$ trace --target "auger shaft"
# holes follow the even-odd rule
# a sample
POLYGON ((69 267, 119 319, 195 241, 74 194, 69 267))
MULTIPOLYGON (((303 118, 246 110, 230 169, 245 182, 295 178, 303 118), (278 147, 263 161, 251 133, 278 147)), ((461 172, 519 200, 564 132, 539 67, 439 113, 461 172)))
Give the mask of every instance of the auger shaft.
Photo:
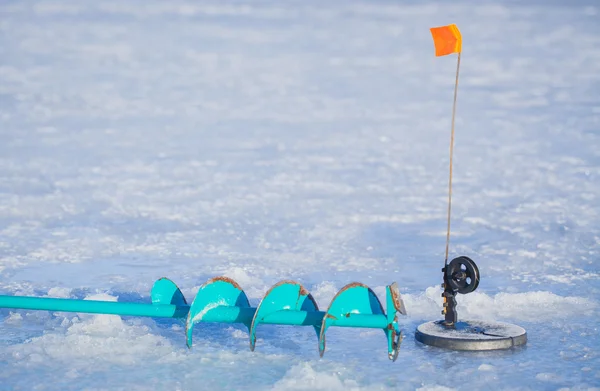
MULTIPOLYGON (((266 324, 291 325, 302 326, 321 326, 324 317, 327 312, 319 311, 312 312, 299 310, 281 310, 269 314, 261 319, 261 323, 266 324)), ((202 318, 202 322, 242 323, 247 324, 251 323, 258 308, 248 307, 237 307, 221 306, 210 310, 202 318)), ((365 314, 353 314, 349 316, 337 319, 335 325, 339 327, 383 328, 387 327, 388 323, 387 319, 385 315, 365 314)))
MULTIPOLYGON (((15 296, 0 295, 0 308, 7 308, 100 314, 106 314, 128 316, 139 316, 163 318, 185 318, 189 312, 190 306, 182 305, 131 303, 55 298, 15 296)), ((311 312, 298 310, 281 310, 268 315, 260 322, 266 324, 292 325, 305 326, 320 326, 326 313, 322 311, 311 312)), ((257 308, 247 307, 217 306, 206 313, 202 318, 203 322, 237 323, 250 324, 254 316, 257 308)), ((353 314, 347 317, 341 318, 336 321, 336 326, 343 327, 381 328, 387 327, 387 320, 385 315, 353 314)))
POLYGON ((12 296, 0 295, 0 308, 7 308, 39 310, 87 313, 120 315, 127 316, 139 316, 169 318, 182 318, 186 316, 189 311, 189 306, 183 306, 164 304, 155 304, 133 303, 115 302, 91 300, 81 300, 58 298, 12 296))

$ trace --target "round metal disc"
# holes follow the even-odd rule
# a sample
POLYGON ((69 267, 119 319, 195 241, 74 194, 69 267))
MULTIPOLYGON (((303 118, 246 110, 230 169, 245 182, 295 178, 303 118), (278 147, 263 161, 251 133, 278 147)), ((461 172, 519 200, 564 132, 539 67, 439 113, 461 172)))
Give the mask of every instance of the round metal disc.
POLYGON ((515 346, 524 345, 527 341, 527 335, 525 329, 519 326, 507 323, 499 322, 477 321, 465 321, 457 322, 455 328, 447 328, 443 325, 443 321, 434 321, 422 324, 416 330, 415 337, 419 342, 433 346, 455 350, 465 350, 474 351, 504 349, 510 348, 515 346))

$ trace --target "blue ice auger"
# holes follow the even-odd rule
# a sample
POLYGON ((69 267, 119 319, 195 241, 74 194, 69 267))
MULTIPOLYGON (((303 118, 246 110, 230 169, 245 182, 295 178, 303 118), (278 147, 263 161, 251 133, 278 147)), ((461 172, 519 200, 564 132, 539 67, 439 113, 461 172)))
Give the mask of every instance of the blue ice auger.
POLYGON ((328 328, 332 326, 344 327, 377 328, 384 331, 388 341, 388 358, 395 362, 403 336, 398 324, 398 313, 407 315, 396 282, 386 287, 387 316, 376 294, 367 286, 357 282, 346 285, 335 296, 326 312, 319 311, 318 306, 310 293, 298 282, 287 280, 279 282, 269 290, 256 308, 250 306, 247 296, 236 282, 226 277, 216 277, 207 281, 199 290, 191 305, 188 305, 180 289, 169 279, 163 277, 154 283, 151 292, 152 304, 34 297, 0 295, 0 308, 14 308, 40 310, 172 318, 186 318, 186 334, 187 346, 191 348, 194 325, 203 322, 243 323, 249 329, 250 348, 253 352, 256 344, 256 332, 259 324, 272 324, 312 326, 315 330, 319 339, 318 345, 321 358, 324 353, 326 345, 325 335, 328 328))

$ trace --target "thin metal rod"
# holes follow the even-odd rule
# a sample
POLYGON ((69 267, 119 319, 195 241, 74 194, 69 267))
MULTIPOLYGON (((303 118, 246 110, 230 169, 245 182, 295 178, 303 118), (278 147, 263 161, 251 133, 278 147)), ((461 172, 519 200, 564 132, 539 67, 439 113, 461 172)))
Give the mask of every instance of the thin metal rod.
POLYGON ((59 298, 36 297, 12 296, 0 295, 0 308, 7 308, 71 312, 123 315, 126 316, 141 316, 171 318, 182 318, 186 316, 189 311, 189 306, 182 306, 162 304, 154 304, 115 302, 91 300, 82 300, 59 298))
POLYGON ((450 149, 449 172, 448 198, 447 221, 447 233, 446 237, 445 260, 445 264, 447 265, 448 258, 449 252, 450 230, 451 226, 451 212, 452 190, 453 159, 454 136, 455 134, 455 116, 457 99, 457 95, 459 75, 459 71, 461 55, 459 51, 458 55, 456 75, 454 94, 453 106, 452 115, 451 134, 450 149))
MULTIPOLYGON (((68 299, 61 298, 13 296, 0 295, 0 308, 7 308, 69 312, 105 314, 128 316, 138 316, 172 318, 185 318, 189 311, 189 306, 185 305, 151 304, 68 299)), ((326 312, 320 311, 313 312, 290 310, 281 310, 268 315, 260 323, 271 324, 310 326, 320 326, 326 312)), ((249 324, 253 319, 256 309, 252 307, 240 307, 218 306, 205 314, 202 318, 202 322, 242 323, 249 324)), ((349 314, 350 316, 336 319, 332 325, 340 327, 383 328, 389 326, 385 314, 349 314)))

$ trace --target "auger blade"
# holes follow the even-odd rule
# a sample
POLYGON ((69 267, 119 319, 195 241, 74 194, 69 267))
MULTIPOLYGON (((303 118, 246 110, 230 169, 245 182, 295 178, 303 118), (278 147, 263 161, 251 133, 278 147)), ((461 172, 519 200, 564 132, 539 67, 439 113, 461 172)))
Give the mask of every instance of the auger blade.
POLYGON ((386 287, 387 323, 386 334, 388 341, 388 356, 390 360, 395 361, 397 359, 403 337, 403 334, 399 328, 398 323, 398 314, 407 315, 407 313, 396 282, 386 287))
POLYGON ((283 320, 289 320, 289 324, 301 325, 312 324, 318 336, 320 332, 320 319, 318 310, 318 306, 311 294, 298 282, 288 280, 284 280, 271 287, 262 300, 256 310, 250 329, 250 349, 254 351, 256 340, 256 328, 258 324, 263 323, 268 319, 270 315, 274 315, 283 320), (303 311, 301 320, 297 317, 298 311, 303 311))
POLYGON ((321 357, 323 356, 326 346, 325 334, 328 328, 333 325, 342 326, 353 321, 351 318, 356 317, 361 319, 362 327, 369 327, 387 329, 387 322, 382 305, 373 291, 367 286, 361 283, 354 282, 347 285, 340 290, 333 299, 323 319, 319 339, 319 352, 321 357))
POLYGON ((190 308, 186 321, 186 329, 187 345, 190 349, 192 345, 192 333, 194 324, 204 321, 232 323, 237 322, 244 323, 249 329, 251 316, 254 309, 250 308, 247 296, 238 284, 230 278, 224 277, 216 277, 207 281, 199 290, 190 308))
POLYGON ((181 291, 173 281, 165 277, 163 277, 155 282, 151 290, 151 296, 152 304, 162 304, 182 306, 188 305, 181 291))

